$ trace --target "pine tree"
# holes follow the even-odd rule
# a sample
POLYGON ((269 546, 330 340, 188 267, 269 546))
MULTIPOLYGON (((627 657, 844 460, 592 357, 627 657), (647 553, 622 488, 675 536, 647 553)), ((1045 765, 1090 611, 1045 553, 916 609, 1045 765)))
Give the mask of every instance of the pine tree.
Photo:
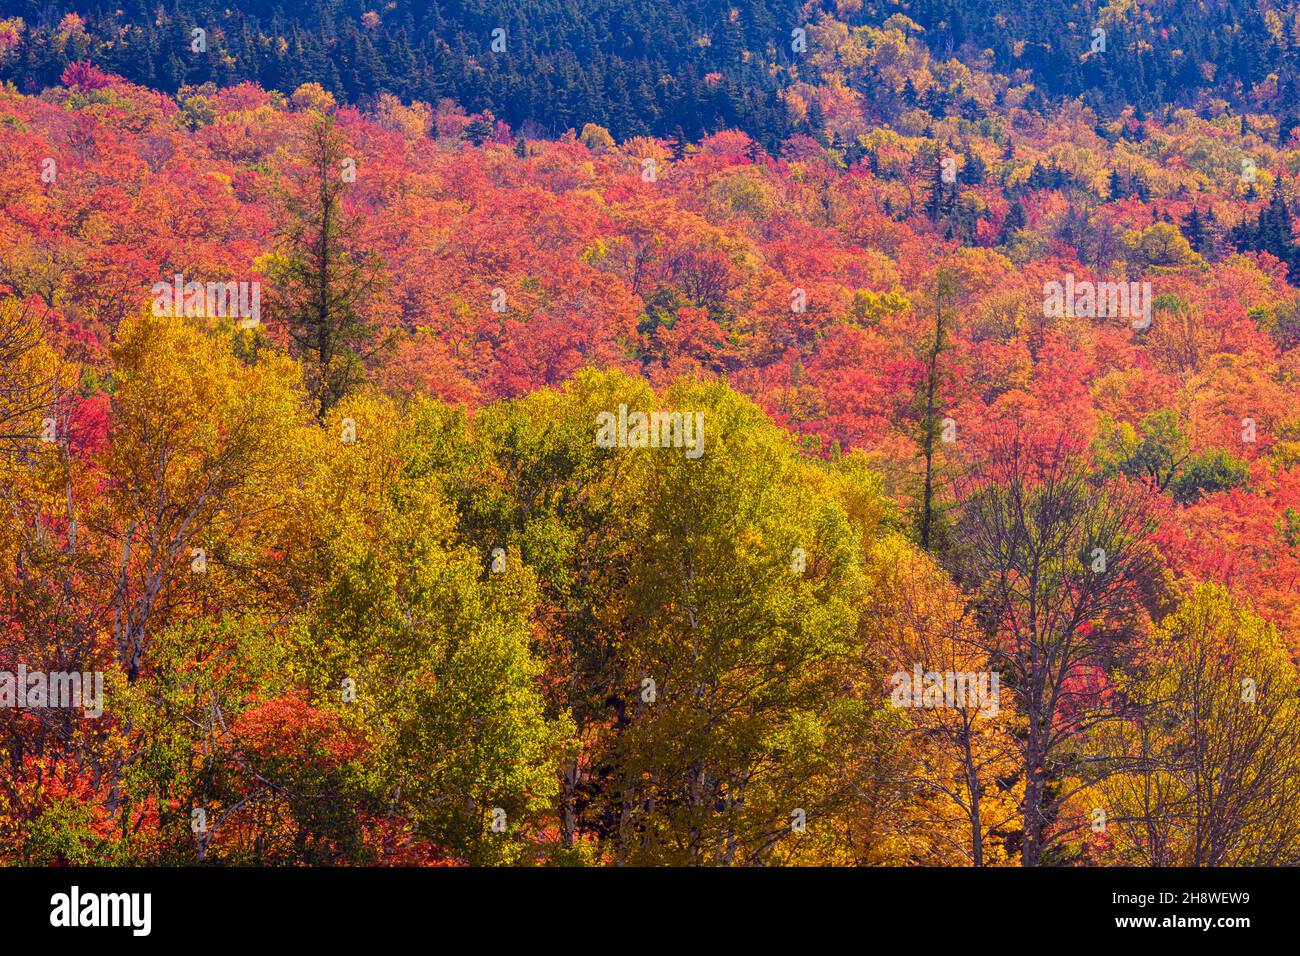
POLYGON ((960 177, 962 182, 969 185, 982 185, 987 173, 986 165, 980 155, 969 150, 964 152, 964 164, 962 168, 960 177))
POLYGON ((943 180, 943 168, 941 163, 935 162, 925 207, 927 215, 931 220, 937 222, 946 209, 950 206, 950 201, 947 196, 948 190, 943 180))
POLYGON ((1181 224, 1184 236, 1194 251, 1203 255, 1207 238, 1199 209, 1194 203, 1192 208, 1181 224))
POLYGON ((1017 231, 1025 228, 1027 224, 1027 219, 1022 202, 1017 197, 1011 204, 1003 223, 999 239, 999 245, 1005 245, 1011 241, 1017 231))
POLYGON ((928 550, 931 546, 934 517, 934 490, 936 441, 940 436, 942 424, 939 415, 940 357, 948 346, 948 334, 944 303, 951 303, 955 287, 953 278, 947 271, 941 270, 935 280, 934 303, 934 335, 931 347, 927 350, 924 404, 921 439, 924 466, 919 538, 921 547, 928 550))
POLYGON ((278 255, 270 272, 274 287, 271 312, 287 327, 294 348, 306 361, 309 386, 321 417, 364 378, 363 361, 377 350, 376 333, 363 316, 364 303, 382 286, 382 272, 377 256, 363 256, 354 251, 358 220, 344 210, 342 198, 348 186, 347 173, 351 168, 348 145, 330 117, 320 116, 312 123, 304 144, 307 161, 284 200, 286 220, 278 235, 278 255))

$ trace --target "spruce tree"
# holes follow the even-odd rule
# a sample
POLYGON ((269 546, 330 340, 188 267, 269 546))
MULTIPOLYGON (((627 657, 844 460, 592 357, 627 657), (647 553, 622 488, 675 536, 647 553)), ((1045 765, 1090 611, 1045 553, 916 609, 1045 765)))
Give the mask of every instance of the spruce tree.
POLYGON ((307 163, 294 174, 284 202, 285 221, 277 236, 278 254, 270 271, 273 287, 270 312, 287 328, 295 352, 304 359, 308 384, 321 417, 364 378, 363 361, 378 350, 377 335, 364 316, 366 301, 382 287, 382 267, 377 256, 360 254, 356 249, 358 219, 344 209, 343 196, 355 171, 346 141, 330 117, 320 116, 311 124, 304 145, 307 163))

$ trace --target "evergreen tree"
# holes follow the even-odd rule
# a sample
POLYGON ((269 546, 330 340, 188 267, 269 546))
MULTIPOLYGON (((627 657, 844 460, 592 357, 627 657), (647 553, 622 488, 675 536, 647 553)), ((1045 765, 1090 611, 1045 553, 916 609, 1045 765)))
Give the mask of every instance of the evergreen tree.
POLYGON ((1027 219, 1022 202, 1017 198, 1012 201, 1005 218, 998 240, 1000 245, 1006 245, 1014 236, 1016 232, 1026 227, 1027 219))
POLYGON ((312 124, 304 144, 306 164, 297 171, 284 202, 286 219, 278 234, 278 254, 270 273, 274 286, 271 312, 286 326, 295 350, 306 360, 308 383, 321 417, 363 378, 363 360, 377 351, 376 333, 364 317, 364 305, 382 286, 382 272, 377 256, 360 254, 355 250, 358 219, 345 211, 342 197, 348 186, 350 163, 348 145, 331 117, 319 116, 312 124))
POLYGON ((1193 204, 1192 208, 1181 224, 1184 236, 1193 250, 1204 256, 1207 238, 1203 221, 1197 205, 1193 204))

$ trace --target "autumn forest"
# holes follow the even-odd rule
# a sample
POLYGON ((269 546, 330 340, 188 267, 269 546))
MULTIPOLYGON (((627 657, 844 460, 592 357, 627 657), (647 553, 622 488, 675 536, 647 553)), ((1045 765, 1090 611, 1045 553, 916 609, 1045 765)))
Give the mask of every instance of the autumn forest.
POLYGON ((598 2, 588 12, 546 0, 530 5, 445 3, 172 5, 0 4, 0 866, 1300 866, 1300 242, 1300 8, 1272 0, 1166 3, 598 2))

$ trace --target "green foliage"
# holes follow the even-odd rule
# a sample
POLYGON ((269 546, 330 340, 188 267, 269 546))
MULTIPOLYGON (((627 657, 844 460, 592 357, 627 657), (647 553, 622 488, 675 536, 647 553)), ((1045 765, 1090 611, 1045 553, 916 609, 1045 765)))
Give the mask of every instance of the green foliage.
POLYGON ((1239 487, 1245 484, 1249 475, 1249 464, 1223 449, 1210 449, 1189 459, 1183 471, 1171 485, 1175 500, 1185 504, 1193 502, 1205 495, 1239 487))
POLYGON ((1298 847, 1297 804, 1300 757, 1293 743, 1300 724, 1296 674, 1274 629, 1217 585, 1199 585, 1155 633, 1142 672, 1124 686, 1140 708, 1140 721, 1112 726, 1115 741, 1134 759, 1130 770, 1106 782, 1103 789, 1110 800, 1111 832, 1127 858, 1149 865, 1265 865, 1294 856, 1298 847), (1159 828, 1146 827, 1142 821, 1153 817, 1166 822, 1159 828), (1246 809, 1272 806, 1276 812, 1263 813, 1246 809))
POLYGON ((34 866, 115 866, 127 862, 120 844, 103 836, 102 827, 96 827, 95 809, 70 797, 48 805, 30 824, 21 850, 25 863, 34 866))
POLYGON ((1128 477, 1148 482, 1158 491, 1164 491, 1185 467, 1191 454, 1190 440, 1182 428, 1178 412, 1173 409, 1160 409, 1143 417, 1136 428, 1127 424, 1104 421, 1097 443, 1097 452, 1102 474, 1107 476, 1118 472, 1128 477))

